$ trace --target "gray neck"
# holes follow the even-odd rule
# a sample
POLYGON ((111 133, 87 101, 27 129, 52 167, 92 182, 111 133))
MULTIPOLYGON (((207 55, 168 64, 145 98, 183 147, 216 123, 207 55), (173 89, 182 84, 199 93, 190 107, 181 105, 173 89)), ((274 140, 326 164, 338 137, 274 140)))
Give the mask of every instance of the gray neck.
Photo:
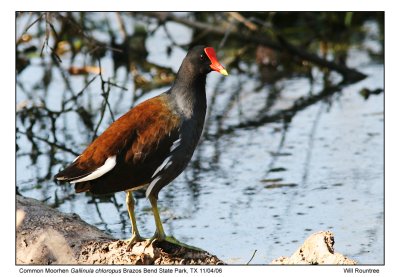
POLYGON ((179 109, 183 114, 187 118, 193 118, 194 114, 197 117, 204 118, 206 111, 206 94, 205 90, 206 78, 205 74, 192 75, 190 71, 184 71, 181 67, 178 72, 177 77, 174 84, 171 89, 170 93, 174 96, 177 105, 179 109))

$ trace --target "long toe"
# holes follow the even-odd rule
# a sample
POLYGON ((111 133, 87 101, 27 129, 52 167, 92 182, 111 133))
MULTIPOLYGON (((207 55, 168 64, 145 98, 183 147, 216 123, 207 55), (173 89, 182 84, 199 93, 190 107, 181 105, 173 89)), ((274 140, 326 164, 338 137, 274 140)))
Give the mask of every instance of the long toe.
POLYGON ((156 232, 152 237, 147 240, 146 239, 146 243, 145 248, 146 248, 153 244, 157 247, 165 248, 168 249, 172 247, 166 245, 169 245, 167 244, 174 245, 175 250, 177 246, 180 247, 185 248, 196 251, 204 251, 203 249, 192 246, 181 242, 176 239, 175 237, 171 236, 161 236, 156 232))
POLYGON ((171 236, 167 236, 166 238, 165 236, 165 241, 166 241, 173 244, 177 245, 181 247, 186 248, 197 251, 205 251, 200 248, 195 247, 181 242, 176 239, 175 237, 171 236))
POLYGON ((158 241, 164 241, 166 237, 165 235, 161 235, 161 236, 156 232, 152 237, 147 240, 145 247, 146 247, 150 246, 153 242, 158 241))
POLYGON ((130 239, 126 240, 127 243, 128 241, 127 250, 131 250, 132 248, 136 243, 144 241, 145 239, 140 236, 134 236, 130 239))

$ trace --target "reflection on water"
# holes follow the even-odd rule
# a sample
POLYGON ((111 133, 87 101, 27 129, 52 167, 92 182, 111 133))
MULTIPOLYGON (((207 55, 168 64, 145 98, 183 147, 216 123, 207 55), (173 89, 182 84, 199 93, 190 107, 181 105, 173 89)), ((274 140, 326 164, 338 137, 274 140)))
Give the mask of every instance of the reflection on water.
MULTIPOLYGON (((271 83, 260 83, 254 76, 234 70, 228 79, 212 74, 208 76, 207 89, 209 110, 203 137, 187 170, 160 193, 159 207, 166 231, 182 241, 203 248, 229 263, 246 263, 257 249, 252 263, 264 264, 281 255, 290 255, 310 233, 322 230, 332 230, 336 237, 335 249, 363 263, 383 263, 383 93, 371 93, 365 98, 365 90, 373 92, 383 88, 383 65, 367 57, 363 48, 349 48, 347 59, 351 65, 369 76, 364 81, 345 86, 339 83, 336 77, 327 82, 325 73, 313 68, 312 76, 288 76, 271 83)), ((146 55, 150 61, 160 60, 156 70, 164 71, 165 83, 160 81, 156 87, 147 87, 145 79, 131 81, 124 66, 113 72, 113 57, 107 54, 101 59, 102 75, 72 76, 65 80, 65 69, 74 64, 85 62, 79 54, 72 60, 65 59, 59 67, 46 68, 38 56, 17 78, 17 119, 17 185, 20 194, 42 200, 64 212, 80 214, 82 219, 119 238, 129 238, 131 229, 123 192, 97 198, 89 194, 75 194, 71 186, 58 186, 51 181, 52 175, 76 157, 93 138, 93 129, 99 134, 116 118, 133 106, 132 98, 138 102, 165 91, 172 71, 176 71, 185 53, 180 47, 172 47, 170 56, 165 53, 167 30, 157 29, 147 40, 148 44, 146 55), (38 86, 45 75, 49 75, 49 86, 38 86), (108 99, 102 93, 101 84, 109 88, 108 99), (60 109, 71 110, 60 115, 60 109), (137 89, 142 81, 145 89, 137 89), (50 146, 44 139, 55 142, 50 146)), ((138 226, 143 235, 151 236, 155 229, 150 205, 142 192, 136 193, 138 226)), ((167 27, 177 41, 188 41, 192 32, 175 23, 169 23, 167 27)), ((141 67, 152 66, 144 63, 141 67)))

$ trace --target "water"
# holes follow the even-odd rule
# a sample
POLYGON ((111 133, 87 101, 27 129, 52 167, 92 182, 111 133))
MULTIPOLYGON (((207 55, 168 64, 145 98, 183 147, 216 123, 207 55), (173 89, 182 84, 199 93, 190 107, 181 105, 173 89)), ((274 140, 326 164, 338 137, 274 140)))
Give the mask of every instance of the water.
MULTIPOLYGON (((257 249, 252 264, 265 264, 278 257, 291 255, 310 234, 322 230, 332 230, 335 235, 335 250, 363 264, 382 264, 383 260, 383 129, 384 119, 383 94, 371 95, 366 101, 358 92, 363 88, 383 88, 383 66, 368 59, 361 50, 353 49, 349 58, 352 65, 368 75, 367 79, 346 87, 340 92, 297 113, 289 124, 274 122, 250 128, 238 128, 226 133, 220 131, 254 118, 259 114, 287 108, 299 97, 322 90, 321 72, 316 72, 316 81, 311 84, 306 78, 294 77, 282 80, 259 91, 253 90, 258 84, 234 72, 225 78, 215 73, 209 74, 207 86, 209 104, 208 123, 202 140, 185 172, 160 192, 159 207, 165 231, 183 242, 196 246, 216 255, 227 263, 245 264, 257 249), (275 90, 281 91, 279 100, 268 107, 269 95, 275 90), (232 102, 232 93, 239 89, 232 102)), ((94 198, 89 194, 74 194, 72 187, 60 187, 49 181, 36 181, 47 173, 49 158, 44 155, 39 156, 37 164, 32 166, 29 156, 21 155, 17 159, 17 185, 23 195, 43 200, 64 212, 79 214, 81 218, 118 238, 130 238, 130 224, 125 205, 125 195, 122 191, 113 198, 94 198)), ((77 152, 82 151, 91 139, 75 114, 68 114, 63 120, 57 120, 57 126, 66 129, 66 133, 58 135, 58 139, 67 141, 70 148, 77 152)), ((150 60, 158 60, 176 70, 185 53, 178 49, 168 58, 162 50, 165 33, 158 30, 148 42, 150 60)), ((139 229, 144 236, 151 236, 155 229, 149 201, 137 194, 137 218, 139 229)), ((114 89, 109 99, 117 118, 130 108, 132 85, 126 82, 127 92, 114 89)), ((65 89, 57 69, 52 69, 54 80, 47 91, 46 104, 53 109, 58 109, 60 93, 65 89)), ((90 84, 85 101, 93 103, 95 111, 103 99, 99 95, 99 79, 90 84)), ((37 66, 23 72, 18 80, 27 87, 33 87, 41 68, 37 66)), ((17 104, 26 99, 36 99, 43 91, 27 89, 33 96, 17 88, 17 104)), ((185 42, 190 31, 173 24, 168 26, 181 42, 185 42)), ((16 140, 22 152, 31 152, 30 144, 23 135, 16 140)), ((82 89, 83 77, 72 77, 71 85, 78 90, 82 89)), ((72 161, 74 155, 57 152, 55 157, 64 161, 72 161)), ((104 130, 112 120, 108 112, 99 130, 104 130)), ((109 56, 101 60, 104 68, 113 68, 109 56)), ((137 100, 139 102, 166 89, 159 89, 137 100)), ((114 80, 119 81, 124 74, 120 70, 114 80)), ((113 71, 106 70, 104 78, 111 76, 113 71)), ((51 170, 56 173, 62 165, 58 165, 51 170)))

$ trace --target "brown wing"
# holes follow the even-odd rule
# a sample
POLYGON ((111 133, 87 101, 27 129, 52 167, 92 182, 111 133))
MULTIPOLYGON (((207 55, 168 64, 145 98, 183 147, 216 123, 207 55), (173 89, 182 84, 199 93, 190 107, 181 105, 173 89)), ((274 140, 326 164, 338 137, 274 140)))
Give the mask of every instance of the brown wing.
MULTIPOLYGON (((159 163, 155 159, 155 152, 159 151, 160 157, 164 156, 162 152, 165 152, 178 136, 178 131, 180 124, 180 120, 179 115, 172 112, 166 100, 166 95, 160 95, 160 96, 150 99, 140 104, 118 119, 95 140, 88 147, 79 157, 79 158, 65 169, 57 174, 55 178, 59 180, 73 182, 91 174, 104 165, 107 159, 116 155, 116 163, 115 167, 112 171, 118 170, 122 177, 129 173, 124 171, 132 171, 133 167, 137 167, 144 170, 148 162, 150 165, 150 170, 159 163)), ((87 185, 82 183, 80 191, 91 189, 87 185)), ((130 184, 133 186, 138 186, 141 184, 130 184)), ((96 183, 95 179, 90 183, 96 183)), ((117 183, 115 189, 120 186, 117 183)))

